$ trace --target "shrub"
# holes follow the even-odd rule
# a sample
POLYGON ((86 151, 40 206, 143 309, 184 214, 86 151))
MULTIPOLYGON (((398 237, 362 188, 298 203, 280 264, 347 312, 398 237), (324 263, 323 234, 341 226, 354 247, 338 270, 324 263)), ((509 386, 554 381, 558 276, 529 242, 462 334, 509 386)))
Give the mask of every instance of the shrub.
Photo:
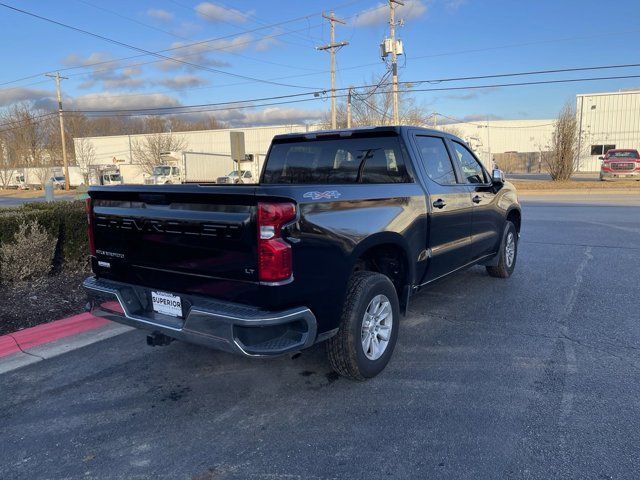
MULTIPOLYGON (((0 243, 10 243, 22 224, 28 224, 35 221, 46 230, 54 247, 54 257, 51 263, 54 269, 63 270, 75 270, 87 267, 88 247, 85 207, 82 201, 73 202, 32 203, 13 209, 0 209, 0 243)), ((0 270, 0 276, 5 276, 0 270)))
POLYGON ((576 117, 575 108, 568 102, 562 109, 556 122, 552 138, 551 147, 551 151, 546 153, 543 158, 547 169, 553 181, 564 181, 569 180, 576 169, 579 156, 578 143, 578 125, 576 117))
POLYGON ((11 242, 4 242, 0 244, 0 270, 2 274, 3 281, 7 283, 13 283, 45 276, 50 272, 57 243, 35 219, 27 223, 23 222, 18 225, 18 230, 14 234, 11 242))

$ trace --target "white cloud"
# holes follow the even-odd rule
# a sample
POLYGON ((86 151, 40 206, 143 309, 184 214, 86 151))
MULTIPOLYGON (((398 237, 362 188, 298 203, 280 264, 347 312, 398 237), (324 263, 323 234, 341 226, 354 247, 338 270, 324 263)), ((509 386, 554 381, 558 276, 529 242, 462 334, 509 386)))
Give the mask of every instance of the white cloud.
POLYGON ((53 91, 41 89, 35 89, 23 87, 15 87, 6 89, 0 90, 0 106, 10 105, 14 103, 24 101, 28 102, 32 101, 37 103, 40 102, 47 104, 53 99, 54 95, 53 91))
POLYGON ((124 76, 117 76, 116 78, 102 79, 102 85, 104 89, 117 90, 135 90, 141 88, 147 84, 146 80, 139 78, 131 78, 124 76))
POLYGON ((460 8, 463 5, 467 3, 467 0, 445 0, 444 3, 447 8, 451 10, 456 10, 460 8))
POLYGON ((500 90, 500 87, 487 87, 487 88, 468 91, 465 93, 452 93, 445 96, 449 99, 460 100, 471 100, 476 99, 483 95, 487 95, 495 92, 500 90))
MULTIPOLYGON (((209 42, 193 44, 182 42, 176 42, 171 45, 172 51, 167 54, 171 57, 182 61, 207 66, 220 67, 231 66, 228 62, 209 57, 212 52, 231 52, 244 50, 248 48, 253 39, 252 35, 248 34, 243 34, 230 39, 220 39, 209 42)), ((189 66, 170 60, 165 60, 159 63, 159 69, 166 71, 184 68, 192 70, 189 66)))
POLYGON ((171 96, 163 94, 157 94, 133 96, 114 94, 110 92, 88 94, 70 99, 67 103, 70 103, 73 109, 84 110, 113 110, 124 109, 131 110, 151 108, 180 106, 180 102, 175 98, 171 96))
POLYGON ((232 126, 255 125, 271 125, 301 123, 318 121, 322 119, 325 112, 318 110, 306 110, 288 107, 270 107, 260 110, 250 109, 222 110, 210 113, 218 120, 223 121, 232 126))
POLYGON ((141 88, 145 86, 146 81, 138 76, 141 74, 141 68, 134 66, 125 66, 117 60, 113 60, 109 54, 98 52, 94 52, 87 56, 83 56, 76 54, 71 54, 62 60, 65 65, 80 66, 89 66, 91 72, 87 74, 83 81, 79 84, 79 88, 84 89, 92 88, 102 84, 102 88, 111 90, 115 89, 128 90, 133 90, 141 88))
MULTIPOLYGON (((370 9, 365 10, 359 13, 353 22, 353 26, 358 27, 367 27, 381 25, 389 22, 389 10, 388 3, 381 3, 370 9)), ((396 20, 409 20, 421 17, 426 13, 427 7, 422 0, 405 0, 405 5, 396 5, 396 20)))
POLYGON ((156 9, 152 8, 147 10, 147 15, 152 18, 159 21, 168 23, 172 21, 174 17, 174 13, 161 9, 156 9))
POLYGON ((245 23, 247 20, 247 14, 246 14, 234 9, 209 2, 204 2, 199 4, 194 8, 200 18, 215 23, 225 22, 238 23, 245 23))
POLYGON ((256 50, 261 52, 266 51, 280 44, 278 40, 272 36, 266 36, 256 42, 255 47, 256 50))
POLYGON ((201 86, 205 85, 209 83, 208 81, 202 78, 195 75, 176 75, 178 76, 163 79, 157 82, 158 84, 163 85, 169 88, 176 89, 192 88, 201 86))

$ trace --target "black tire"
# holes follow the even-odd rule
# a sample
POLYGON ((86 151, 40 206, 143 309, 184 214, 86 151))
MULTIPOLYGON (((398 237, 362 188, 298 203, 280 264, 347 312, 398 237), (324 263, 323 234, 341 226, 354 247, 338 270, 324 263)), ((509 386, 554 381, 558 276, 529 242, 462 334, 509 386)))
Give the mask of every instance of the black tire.
POLYGON ((349 282, 338 333, 327 342, 327 355, 332 368, 340 375, 355 380, 362 381, 377 375, 386 367, 392 355, 397 340, 400 318, 398 297, 394 286, 388 277, 378 273, 365 271, 354 273, 349 282), (388 300, 391 308, 392 320, 388 343, 381 356, 374 360, 367 357, 362 344, 362 331, 366 310, 377 295, 384 295, 388 300))
POLYGON ((493 277, 502 278, 507 278, 511 276, 515 268, 518 250, 518 235, 514 225, 511 221, 506 221, 499 253, 498 262, 497 266, 487 266, 486 268, 489 275, 493 277), (510 239, 513 240, 513 254, 510 264, 509 261, 509 256, 507 252, 510 239))

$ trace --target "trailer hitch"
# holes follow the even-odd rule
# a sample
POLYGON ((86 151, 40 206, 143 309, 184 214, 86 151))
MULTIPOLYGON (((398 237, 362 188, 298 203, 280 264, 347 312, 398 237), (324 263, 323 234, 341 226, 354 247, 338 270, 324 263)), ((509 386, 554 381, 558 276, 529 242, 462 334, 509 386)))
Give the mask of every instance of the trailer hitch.
POLYGON ((163 334, 156 332, 154 332, 146 337, 147 345, 150 346, 167 346, 175 340, 170 337, 163 334))

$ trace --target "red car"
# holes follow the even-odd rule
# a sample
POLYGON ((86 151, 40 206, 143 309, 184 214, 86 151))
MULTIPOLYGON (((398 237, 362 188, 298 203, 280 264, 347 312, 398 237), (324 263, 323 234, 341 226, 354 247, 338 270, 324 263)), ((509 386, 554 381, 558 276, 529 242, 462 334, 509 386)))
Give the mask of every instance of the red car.
POLYGON ((600 181, 611 179, 633 179, 640 180, 640 155, 638 150, 628 149, 612 149, 607 151, 606 155, 600 158, 602 161, 600 173, 600 181))

